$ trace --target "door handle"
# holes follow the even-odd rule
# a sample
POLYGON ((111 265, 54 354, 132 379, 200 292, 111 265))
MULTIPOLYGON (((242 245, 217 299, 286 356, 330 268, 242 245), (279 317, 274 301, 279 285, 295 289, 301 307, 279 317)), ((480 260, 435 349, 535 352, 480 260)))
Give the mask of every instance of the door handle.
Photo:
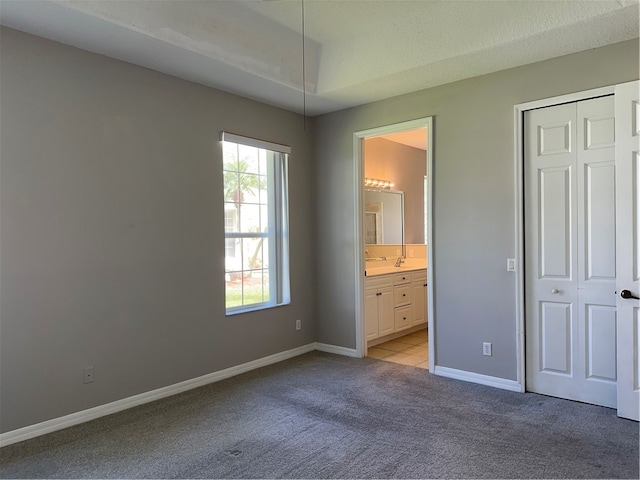
POLYGON ((640 300, 640 297, 636 296, 629 290, 623 290, 620 292, 620 296, 625 299, 635 299, 640 300))

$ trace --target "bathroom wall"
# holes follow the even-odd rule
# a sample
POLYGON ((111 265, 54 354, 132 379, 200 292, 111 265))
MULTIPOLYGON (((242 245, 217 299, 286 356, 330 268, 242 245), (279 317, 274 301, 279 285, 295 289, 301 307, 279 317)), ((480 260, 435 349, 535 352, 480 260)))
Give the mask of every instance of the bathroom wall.
POLYGON ((391 189, 404 191, 405 243, 424 243, 424 177, 426 173, 426 151, 405 145, 382 138, 371 138, 364 141, 364 177, 389 180, 395 184, 391 189))

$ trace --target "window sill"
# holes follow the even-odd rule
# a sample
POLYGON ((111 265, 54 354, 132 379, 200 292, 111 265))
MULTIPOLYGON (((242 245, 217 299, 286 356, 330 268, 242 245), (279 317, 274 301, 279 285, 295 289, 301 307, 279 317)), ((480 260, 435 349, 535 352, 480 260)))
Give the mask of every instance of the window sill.
POLYGON ((234 307, 231 309, 226 309, 225 316, 233 316, 246 313, 258 311, 267 310, 284 306, 290 305, 291 301, 277 304, 259 304, 251 305, 244 307, 234 307))

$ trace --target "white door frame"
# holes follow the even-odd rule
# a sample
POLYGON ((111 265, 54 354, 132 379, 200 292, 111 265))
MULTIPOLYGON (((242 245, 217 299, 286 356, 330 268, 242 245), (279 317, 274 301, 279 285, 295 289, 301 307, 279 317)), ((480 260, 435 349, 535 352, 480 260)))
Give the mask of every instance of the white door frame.
POLYGON ((433 201, 433 116, 432 116, 355 132, 353 137, 354 153, 354 177, 355 181, 354 198, 355 217, 354 230, 356 241, 354 251, 355 260, 356 298, 355 304, 356 330, 356 356, 361 358, 366 355, 367 348, 366 335, 364 325, 364 287, 365 273, 364 253, 365 249, 364 238, 364 164, 362 144, 366 138, 422 128, 427 128, 427 149, 426 154, 428 191, 427 196, 427 284, 429 367, 429 371, 433 374, 435 366, 435 347, 433 277, 434 266, 433 255, 433 225, 432 221, 433 201))
POLYGON ((525 282, 523 264, 524 266, 524 187, 523 183, 524 167, 524 147, 523 128, 525 111, 595 98, 614 94, 614 85, 534 101, 520 104, 514 106, 514 162, 515 204, 515 220, 516 230, 515 234, 516 276, 516 343, 517 365, 517 382, 520 386, 520 391, 524 392, 526 388, 525 341, 525 282))

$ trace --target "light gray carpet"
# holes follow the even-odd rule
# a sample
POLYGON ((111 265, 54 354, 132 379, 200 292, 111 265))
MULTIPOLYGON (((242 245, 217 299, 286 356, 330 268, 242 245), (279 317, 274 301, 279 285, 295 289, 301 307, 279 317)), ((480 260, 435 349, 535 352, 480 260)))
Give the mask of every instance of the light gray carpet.
POLYGON ((430 375, 426 370, 370 359, 355 359, 314 352, 211 385, 41 437, 0 449, 0 469, 2 478, 635 478, 639 477, 638 423, 617 418, 614 410, 532 394, 520 394, 430 375))

